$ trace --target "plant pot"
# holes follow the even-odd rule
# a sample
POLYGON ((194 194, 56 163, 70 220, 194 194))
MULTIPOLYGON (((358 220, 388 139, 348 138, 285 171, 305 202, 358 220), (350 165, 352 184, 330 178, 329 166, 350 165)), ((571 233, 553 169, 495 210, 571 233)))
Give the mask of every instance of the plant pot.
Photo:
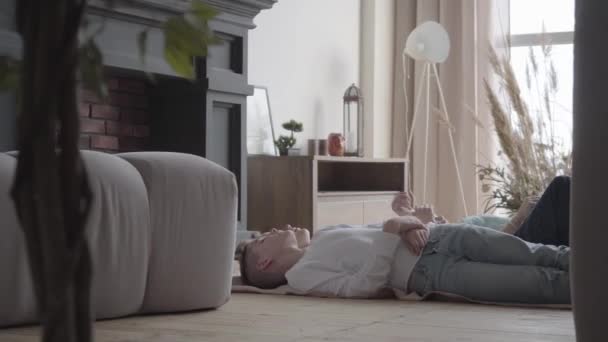
POLYGON ((288 151, 287 155, 290 156, 300 156, 301 154, 301 149, 299 148, 289 148, 288 151))

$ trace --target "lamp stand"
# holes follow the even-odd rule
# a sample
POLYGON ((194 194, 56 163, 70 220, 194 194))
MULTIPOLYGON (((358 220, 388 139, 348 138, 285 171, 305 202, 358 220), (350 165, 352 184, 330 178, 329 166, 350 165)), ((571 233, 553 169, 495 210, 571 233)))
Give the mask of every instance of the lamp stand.
POLYGON ((424 152, 423 187, 423 203, 426 204, 427 186, 427 179, 429 134, 430 112, 430 97, 431 75, 433 73, 438 90, 442 108, 441 113, 448 127, 448 133, 453 161, 455 169, 465 216, 468 216, 468 213, 461 174, 458 165, 453 135, 450 122, 443 90, 439 79, 437 66, 435 63, 425 62, 423 69, 422 78, 424 81, 420 83, 414 107, 414 111, 412 120, 412 124, 408 133, 408 141, 406 151, 406 158, 409 159, 413 138, 413 133, 418 116, 418 111, 422 93, 422 87, 425 86, 426 104, 425 143, 424 152))

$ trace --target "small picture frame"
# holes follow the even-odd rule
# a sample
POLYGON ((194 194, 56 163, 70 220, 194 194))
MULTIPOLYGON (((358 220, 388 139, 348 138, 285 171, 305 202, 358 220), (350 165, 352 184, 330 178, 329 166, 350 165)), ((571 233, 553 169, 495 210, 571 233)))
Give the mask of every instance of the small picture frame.
POLYGON ((271 109, 268 88, 263 86, 254 86, 254 94, 247 99, 247 150, 249 155, 266 155, 279 156, 278 150, 275 144, 275 135, 273 125, 271 109))

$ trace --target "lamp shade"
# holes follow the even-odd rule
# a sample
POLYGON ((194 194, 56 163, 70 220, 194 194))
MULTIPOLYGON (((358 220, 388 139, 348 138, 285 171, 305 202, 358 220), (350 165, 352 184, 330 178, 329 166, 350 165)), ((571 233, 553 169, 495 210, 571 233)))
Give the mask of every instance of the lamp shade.
POLYGON ((444 27, 438 23, 433 21, 427 21, 419 26, 411 32, 406 42, 404 52, 415 60, 424 61, 432 63, 443 63, 449 55, 450 49, 450 39, 448 34, 444 27))

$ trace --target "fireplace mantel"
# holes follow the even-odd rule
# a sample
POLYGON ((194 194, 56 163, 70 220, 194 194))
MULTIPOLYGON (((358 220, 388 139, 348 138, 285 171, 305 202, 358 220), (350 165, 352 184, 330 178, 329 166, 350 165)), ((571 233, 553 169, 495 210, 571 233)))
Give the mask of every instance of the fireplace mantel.
POLYGON ((90 22, 105 21, 105 30, 95 39, 104 56, 104 64, 115 69, 134 71, 144 70, 158 75, 158 81, 151 91, 151 150, 184 152, 202 156, 226 168, 235 174, 239 189, 239 230, 247 230, 247 166, 246 133, 247 97, 254 90, 248 83, 248 32, 255 27, 253 19, 262 10, 271 8, 278 0, 202 0, 219 11, 219 15, 210 22, 210 26, 222 42, 209 48, 209 57, 196 60, 197 78, 194 82, 181 80, 166 63, 164 57, 164 41, 162 25, 169 17, 181 14, 191 6, 191 0, 118 0, 114 8, 106 8, 102 0, 90 0, 88 11, 90 22), (145 28, 148 32, 148 47, 145 66, 141 63, 137 46, 137 34, 145 28))
MULTIPOLYGON (((191 0, 128 0, 116 1, 114 8, 108 8, 103 0, 90 0, 88 9, 89 19, 92 24, 105 22, 105 29, 96 39, 104 56, 105 65, 131 70, 139 70, 159 74, 176 76, 172 69, 168 66, 164 59, 164 40, 161 26, 169 17, 181 14, 191 6, 191 0), (137 45, 137 34, 144 29, 148 29, 148 44, 147 62, 144 67, 140 60, 137 45)), ((255 27, 253 19, 261 10, 271 8, 277 0, 202 0, 219 11, 219 15, 211 21, 211 28, 220 32, 228 30, 238 35, 246 35, 247 31, 255 27)))
MULTIPOLYGON (((170 16, 182 13, 191 7, 191 0, 127 0, 119 1, 114 8, 106 8, 104 0, 91 0, 89 6, 89 13, 130 21, 142 23, 153 26, 158 26, 170 16)), ((206 3, 218 10, 220 13, 217 20, 230 22, 244 26, 250 29, 256 27, 253 23, 253 19, 262 10, 271 8, 277 0, 202 0, 206 3)))
MULTIPOLYGON (((107 8, 105 0, 89 0, 88 15, 93 20, 106 20, 108 32, 103 32, 98 39, 98 43, 105 55, 107 65, 121 68, 143 70, 135 47, 136 35, 142 28, 158 28, 149 35, 151 41, 150 45, 149 62, 146 71, 164 74, 175 75, 164 61, 162 50, 162 35, 158 29, 166 19, 172 16, 181 14, 191 6, 191 0, 118 0, 113 8, 107 8)), ((221 13, 214 19, 215 23, 226 23, 247 29, 251 29, 255 27, 253 20, 260 11, 271 8, 278 0, 202 0, 216 9, 221 13)), ((13 27, 14 7, 15 0, 3 0, 0 6, 0 53, 20 57, 21 47, 21 42, 13 27)))
MULTIPOLYGON (((253 20, 260 11, 271 8, 278 0, 202 0, 220 12, 210 23, 210 27, 220 39, 221 43, 210 47, 208 57, 196 59, 196 80, 190 81, 177 76, 164 59, 164 36, 162 25, 170 17, 181 14, 191 6, 191 0, 117 0, 114 7, 107 8, 104 0, 88 0, 87 19, 93 25, 104 24, 104 30, 94 38, 104 57, 104 62, 111 77, 137 77, 145 81, 144 71, 156 75, 156 83, 149 86, 150 102, 148 109, 150 118, 149 128, 150 140, 149 150, 189 153, 204 157, 234 172, 239 188, 239 230, 247 230, 247 160, 246 137, 247 97, 254 90, 248 83, 248 31, 255 27, 253 20), (144 30, 149 32, 145 66, 141 63, 137 42, 137 35, 144 30)), ((12 22, 15 0, 0 0, 0 52, 18 56, 21 44, 12 22)), ((0 151, 7 151, 15 148, 15 131, 16 113, 14 96, 0 94, 0 151)), ((99 117, 92 115, 95 111, 87 104, 86 114, 99 122, 99 117)), ((121 107, 120 113, 107 120, 115 120, 123 115, 121 107)), ((113 134, 105 127, 104 134, 113 134)), ((115 107, 111 112, 118 113, 115 107)))

